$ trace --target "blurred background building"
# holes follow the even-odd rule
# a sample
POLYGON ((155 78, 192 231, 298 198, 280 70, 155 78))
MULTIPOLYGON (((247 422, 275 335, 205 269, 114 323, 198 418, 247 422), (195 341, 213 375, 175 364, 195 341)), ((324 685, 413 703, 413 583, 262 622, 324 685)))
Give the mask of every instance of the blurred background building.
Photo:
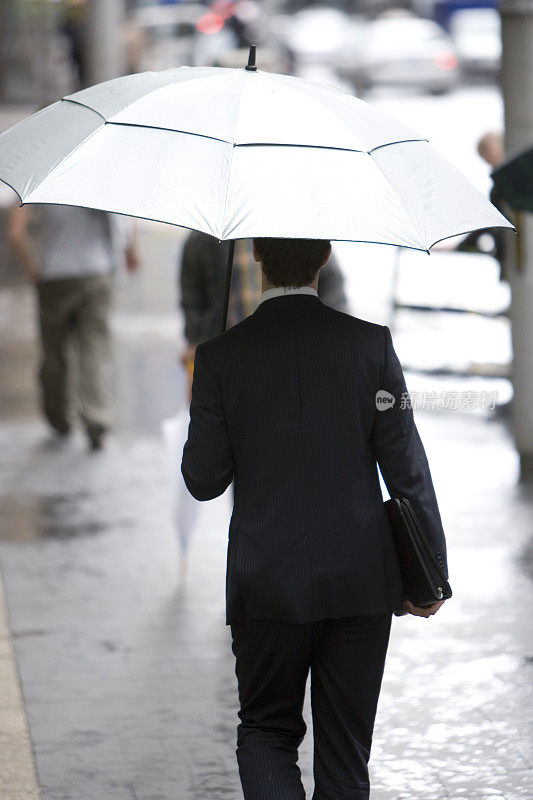
POLYGON ((62 95, 63 89, 92 82, 97 71, 111 73, 169 68, 178 64, 214 63, 219 54, 254 42, 292 53, 297 63, 324 63, 358 87, 391 82, 426 87, 435 92, 451 89, 459 79, 496 79, 501 61, 500 17, 497 10, 498 0, 340 0, 330 3, 295 0, 221 0, 186 2, 149 2, 141 0, 4 0, 1 10, 0 73, 0 97, 3 102, 44 103, 62 95))

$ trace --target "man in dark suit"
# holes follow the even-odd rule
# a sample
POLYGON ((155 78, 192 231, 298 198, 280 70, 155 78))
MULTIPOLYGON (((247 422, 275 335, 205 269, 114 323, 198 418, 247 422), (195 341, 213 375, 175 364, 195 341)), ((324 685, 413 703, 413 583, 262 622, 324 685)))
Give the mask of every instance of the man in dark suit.
MULTIPOLYGON (((194 358, 196 345, 220 334, 223 311, 229 246, 229 241, 222 242, 203 232, 191 231, 184 244, 179 273, 179 286, 180 302, 184 319, 184 333, 186 345, 180 359, 186 369, 194 358)), ((227 328, 241 321, 255 310, 260 299, 262 278, 260 269, 253 256, 252 240, 236 240, 228 311, 227 328)), ((344 277, 333 256, 325 268, 320 270, 317 291, 319 297, 325 304, 346 312, 348 307, 344 286, 344 277)), ((188 376, 187 393, 190 401, 191 380, 188 376)))
POLYGON ((188 438, 183 451, 182 474, 191 493, 201 501, 219 496, 234 480, 234 503, 229 532, 226 589, 226 624, 230 625, 241 709, 237 731, 237 758, 245 800, 302 800, 305 796, 297 764, 298 748, 306 732, 302 709, 309 670, 314 732, 314 800, 361 800, 369 795, 368 762, 393 610, 429 617, 442 605, 442 601, 422 610, 402 601, 401 580, 379 482, 377 463, 391 495, 409 499, 447 575, 446 544, 427 459, 413 418, 403 374, 387 327, 367 322, 326 306, 317 296, 318 273, 331 254, 330 242, 306 240, 255 239, 254 253, 263 273, 263 295, 255 312, 234 327, 197 347, 188 438))

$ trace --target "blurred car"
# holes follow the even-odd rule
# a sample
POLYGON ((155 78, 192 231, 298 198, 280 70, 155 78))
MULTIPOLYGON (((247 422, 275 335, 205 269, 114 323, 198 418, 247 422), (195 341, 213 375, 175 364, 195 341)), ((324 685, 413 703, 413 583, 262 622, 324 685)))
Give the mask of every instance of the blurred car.
POLYGON ((312 7, 290 15, 279 15, 271 22, 271 30, 275 35, 278 41, 292 53, 297 64, 317 63, 335 66, 339 53, 346 43, 347 33, 350 27, 350 17, 338 9, 327 7, 312 7))
POLYGON ((129 23, 132 28, 136 29, 139 43, 135 71, 162 70, 185 64, 191 64, 197 31, 196 26, 200 18, 205 12, 205 8, 198 4, 185 4, 177 6, 171 5, 144 6, 131 13, 129 23))
POLYGON ((410 0, 410 10, 420 17, 426 17, 434 20, 449 32, 451 19, 457 11, 464 9, 485 9, 490 8, 497 10, 502 0, 410 0))
POLYGON ((459 63, 451 37, 436 23, 431 20, 423 19, 404 13, 387 15, 363 24, 358 23, 352 31, 349 42, 342 51, 338 66, 339 77, 351 82, 356 94, 361 96, 370 88, 383 85, 414 87, 436 94, 450 91, 457 85, 459 78, 459 63))
POLYGON ((134 58, 130 58, 130 69, 135 72, 164 70, 183 65, 204 65, 213 63, 221 52, 236 46, 236 37, 226 19, 221 15, 213 12, 207 7, 198 3, 183 2, 178 5, 152 5, 139 8, 130 15, 128 23, 128 35, 131 41, 135 41, 134 58))
POLYGON ((499 13, 495 9, 485 8, 465 9, 456 11, 450 19, 450 32, 461 67, 463 72, 475 75, 495 78, 500 68, 502 51, 501 34, 501 22, 499 13))

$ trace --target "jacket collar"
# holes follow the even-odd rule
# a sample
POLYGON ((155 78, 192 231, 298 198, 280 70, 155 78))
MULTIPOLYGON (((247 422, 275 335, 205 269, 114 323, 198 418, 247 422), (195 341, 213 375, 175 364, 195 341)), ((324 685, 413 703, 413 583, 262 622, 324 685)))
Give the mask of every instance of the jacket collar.
POLYGON ((324 304, 316 294, 293 293, 295 294, 278 295, 265 299, 258 305, 253 314, 260 314, 269 311, 286 311, 290 314, 294 309, 309 308, 307 309, 316 308, 324 304))

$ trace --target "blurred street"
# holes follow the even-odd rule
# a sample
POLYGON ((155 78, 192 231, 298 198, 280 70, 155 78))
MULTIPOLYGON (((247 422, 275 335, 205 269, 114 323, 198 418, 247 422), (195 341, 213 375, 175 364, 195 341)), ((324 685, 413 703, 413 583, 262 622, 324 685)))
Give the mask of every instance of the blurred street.
MULTIPOLYGON (((3 221, 14 194, 0 186, 0 600, 4 589, 9 629, 3 632, 0 601, 0 665, 11 665, 13 675, 0 714, 0 800, 240 800, 242 796, 235 755, 238 699, 229 625, 225 625, 225 571, 232 492, 200 506, 187 557, 182 555, 171 506, 180 461, 170 464, 161 425, 186 405, 186 379, 178 358, 185 345, 177 273, 186 231, 159 223, 138 222, 141 267, 135 274, 117 271, 112 315, 115 425, 103 451, 89 452, 81 428, 67 441, 52 440, 39 410, 36 297, 8 253, 3 221), (37 769, 38 791, 30 777, 32 755, 37 769), (25 743, 29 759, 19 757, 25 743)), ((415 417, 430 463, 447 539, 452 599, 431 619, 394 617, 370 760, 371 800, 524 800, 533 797, 533 482, 519 482, 519 458, 509 426, 512 354, 509 283, 500 280, 499 264, 490 254, 455 252, 456 239, 426 253, 345 242, 334 243, 352 315, 390 326, 411 394, 425 398, 415 417), (447 411, 438 403, 441 392, 465 393, 465 406, 447 411), (474 401, 486 392, 494 404, 482 408, 474 401)), ((481 68, 469 50, 468 21, 457 22, 458 35, 434 43, 444 64, 435 81, 433 52, 407 68, 395 89, 382 84, 372 62, 358 63, 358 45, 342 69, 332 69, 338 54, 305 51, 313 36, 300 36, 288 13, 274 18, 279 35, 272 63, 293 48, 297 75, 363 91, 364 98, 424 135, 484 193, 490 192, 490 170, 475 150, 483 133, 503 130, 503 101, 494 79, 496 56, 481 68), (426 60, 426 91, 414 89, 412 75, 422 73, 426 60), (482 70, 483 79, 467 79, 470 70, 482 70)), ((198 33, 207 22, 204 7, 138 7, 129 1, 129 58, 137 52, 132 32, 142 30, 148 43, 131 69, 161 69, 180 63, 213 63, 229 49, 227 24, 211 39, 198 33), (183 36, 169 35, 169 15, 183 36)), ((32 43, 39 48, 37 17, 28 25, 34 39, 8 53, 15 67, 5 81, 0 132, 79 82, 68 59, 65 40, 38 80, 29 81, 32 43)), ((313 795, 311 710, 308 691, 303 712, 309 731, 300 749, 299 762, 308 799, 313 795)), ((318 17, 309 23, 317 38, 365 34, 367 21, 354 14, 349 33, 341 16, 326 29, 318 17)), ((365 11, 373 4, 343 4, 365 11)))
MULTIPOLYGON (((230 493, 201 507, 189 557, 188 576, 180 576, 178 546, 170 515, 170 479, 158 423, 181 403, 181 376, 175 361, 179 332, 174 301, 172 251, 177 247, 176 234, 167 227, 143 230, 143 247, 150 245, 151 260, 142 273, 121 287, 115 314, 118 414, 118 431, 103 454, 88 454, 82 439, 55 448, 47 444, 46 429, 35 413, 32 293, 26 286, 2 290, 1 559, 23 692, 45 800, 90 800, 94 798, 152 800, 223 798, 237 800, 240 791, 234 755, 237 699, 229 630, 224 624, 224 577, 230 493)), ((450 798, 527 798, 533 788, 528 728, 531 718, 531 639, 533 493, 516 485, 517 461, 504 424, 457 411, 418 413, 418 422, 432 468, 449 542, 450 573, 455 595, 431 621, 395 617, 371 760, 375 800, 450 798)), ((303 744, 300 762, 310 792, 312 735, 303 744)), ((305 716, 311 733, 308 699, 305 716)))

